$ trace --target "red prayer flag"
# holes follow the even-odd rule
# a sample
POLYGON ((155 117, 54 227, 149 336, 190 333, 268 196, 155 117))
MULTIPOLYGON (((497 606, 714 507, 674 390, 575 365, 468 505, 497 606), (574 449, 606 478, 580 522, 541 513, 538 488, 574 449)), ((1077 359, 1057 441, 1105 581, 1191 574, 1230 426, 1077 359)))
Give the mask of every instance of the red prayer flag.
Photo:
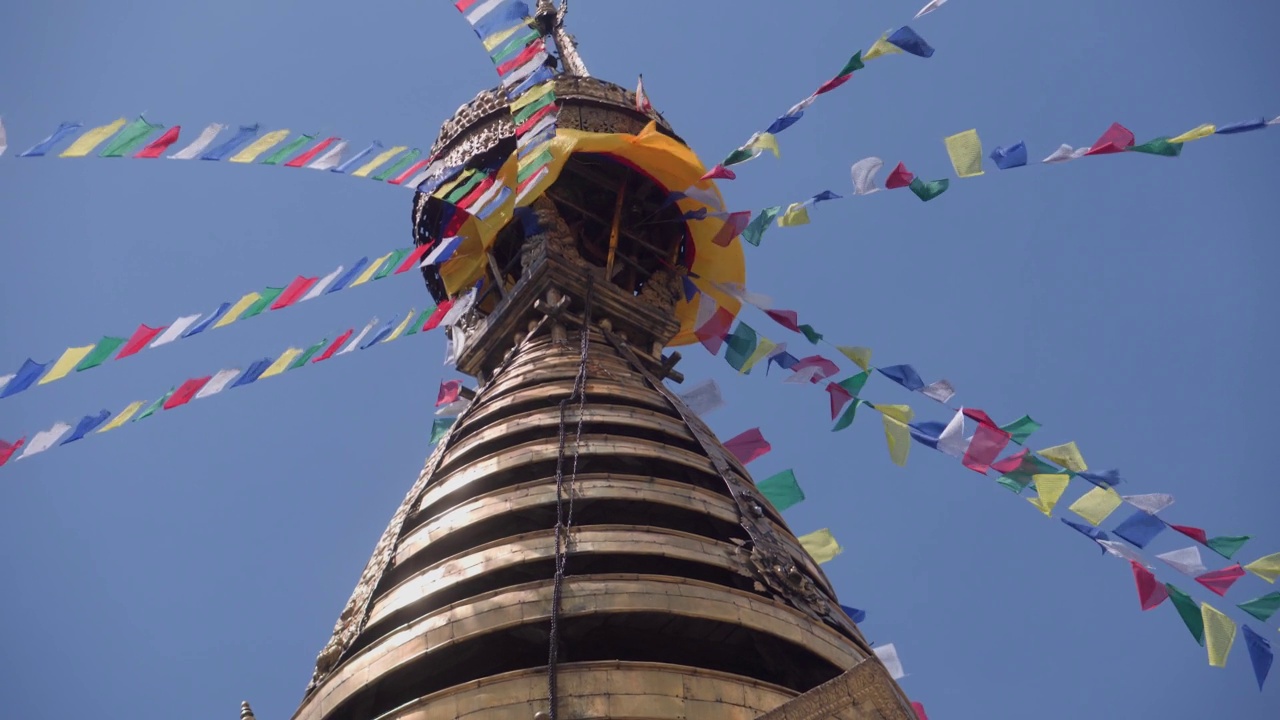
POLYGON ((1130 561, 1133 572, 1142 610, 1146 611, 1157 607, 1169 596, 1165 585, 1159 582, 1153 573, 1138 562, 1130 561))
POLYGON ((1195 578, 1197 582, 1216 594, 1224 597, 1231 586, 1239 579, 1245 575, 1245 570, 1237 564, 1230 567, 1205 573, 1195 578))
POLYGON ((911 706, 918 720, 929 720, 922 703, 915 701, 911 701, 911 706))
POLYGON ((173 126, 164 132, 162 135, 132 156, 136 159, 152 159, 157 158, 167 150, 179 137, 181 126, 173 126))
POLYGON ((1203 530, 1195 527, 1170 524, 1170 527, 1185 535, 1194 539, 1201 544, 1207 544, 1207 533, 1203 530))
POLYGON ((979 473, 985 475, 992 464, 1009 443, 1011 439, 1011 434, 985 423, 979 424, 962 460, 962 464, 967 468, 979 473))
POLYGON ((454 402, 459 398, 462 386, 462 380, 452 380, 441 382, 438 393, 436 408, 454 402))
POLYGON ((432 246, 427 244, 417 246, 414 250, 394 272, 393 274, 399 274, 407 271, 418 265, 425 254, 431 250, 432 246))
POLYGON ((169 410, 179 406, 184 405, 191 401, 195 395, 210 381, 211 376, 190 379, 186 381, 166 400, 162 406, 164 410, 169 410))
POLYGON ((465 209, 469 208, 480 197, 491 188, 497 177, 496 173, 492 176, 488 177, 469 192, 455 204, 459 207, 465 209))
POLYGON ((540 109, 522 123, 516 130, 517 137, 521 137, 538 124, 544 118, 548 115, 557 111, 557 106, 553 104, 544 107, 540 109))
POLYGON ((0 439, 0 467, 7 463, 14 453, 24 445, 27 438, 23 437, 13 443, 9 443, 0 439))
POLYGON ((851 72, 850 74, 833 78, 822 85, 814 92, 814 95, 818 95, 823 94, 837 88, 845 83, 854 76, 851 72))
POLYGON ((752 214, 750 210, 731 213, 725 222, 722 228, 712 240, 715 245, 722 247, 726 247, 745 230, 750 223, 752 214))
POLYGON ((505 61, 497 66, 497 71, 499 75, 504 76, 510 72, 524 65, 534 58, 537 54, 545 50, 545 42, 540 38, 532 43, 515 56, 505 61))
POLYGON ((965 416, 983 425, 993 428, 999 429, 998 424, 990 418, 988 414, 979 409, 968 408, 964 408, 963 412, 965 416))
POLYGON ((310 278, 302 276, 298 276, 291 282, 270 306, 270 310, 278 310, 289 306, 293 304, 313 287, 318 282, 319 278, 315 277, 310 278))
POLYGON ((796 373, 812 367, 820 368, 819 374, 814 377, 812 381, 815 385, 821 379, 839 374, 839 367, 832 361, 819 355, 812 355, 799 360, 789 369, 796 373))
POLYGON ((801 332, 798 323, 798 315, 795 311, 789 310, 765 310, 765 313, 776 322, 786 328, 794 332, 801 332))
POLYGON ((454 3, 455 6, 460 12, 465 13, 471 6, 475 4, 478 0, 458 0, 454 3))
POLYGON ((1003 475, 1017 471, 1021 466, 1024 459, 1030 452, 1025 448, 999 461, 991 463, 990 467, 1003 475))
POLYGON ((427 158, 418 161, 412 165, 398 176, 389 181, 389 184, 399 185, 417 174, 433 160, 433 158, 427 158))
POLYGON ((834 421, 841 411, 849 402, 853 400, 853 395, 844 388, 838 384, 829 382, 826 389, 830 396, 831 416, 834 421))
POLYGON ((145 347, 149 342, 166 329, 167 326, 161 326, 157 328, 151 328, 142 323, 135 331, 116 356, 116 360, 135 354, 145 347))
POLYGON ((915 176, 905 168, 905 164, 900 162, 889 175, 886 180, 885 185, 886 189, 894 189, 909 186, 915 176))
POLYGON ((341 335, 328 347, 319 355, 310 361, 314 363, 331 358, 354 333, 354 329, 349 329, 341 335))
POLYGON ((759 428, 752 428, 725 442, 724 447, 744 466, 767 453, 771 450, 771 446, 763 437, 759 428))
POLYGON ((1110 154, 1123 152, 1135 144, 1135 137, 1133 133, 1118 123, 1113 123, 1110 127, 1084 155, 1110 154))
POLYGON ((284 164, 285 167, 302 167, 328 148, 340 139, 336 137, 329 137, 284 164))
POLYGON ((736 179, 736 173, 722 164, 718 164, 703 175, 700 180, 722 179, 731 180, 736 179))
POLYGON ((421 331, 428 331, 434 329, 439 326, 444 317, 452 307, 454 303, 452 299, 440 304, 428 318, 421 331))
POLYGON ((723 344, 725 337, 728 332, 733 321, 733 314, 723 307, 718 307, 716 311, 704 325, 694 329, 695 335, 711 354, 717 355, 723 344))

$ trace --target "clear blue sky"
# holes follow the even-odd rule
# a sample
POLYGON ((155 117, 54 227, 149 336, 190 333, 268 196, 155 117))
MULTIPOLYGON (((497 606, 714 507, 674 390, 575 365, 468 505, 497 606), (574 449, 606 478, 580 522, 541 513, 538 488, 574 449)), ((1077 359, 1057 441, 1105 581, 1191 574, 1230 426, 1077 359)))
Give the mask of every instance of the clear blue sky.
MULTIPOLYGON (((809 227, 770 231, 762 248, 748 250, 749 283, 842 343, 873 346, 879 364, 912 363, 929 379, 949 377, 963 402, 1007 421, 1027 411, 1046 425, 1034 447, 1077 439, 1091 465, 1122 468, 1130 491, 1177 494, 1168 518, 1221 533, 1254 533, 1243 560, 1280 550, 1271 417, 1280 397, 1274 378, 1280 130, 1192 143, 1178 160, 1129 154, 954 180, 950 192, 925 206, 905 191, 819 205, 809 227)), ((372 547, 423 462, 444 344, 440 334, 414 338, 273 379, 0 469, 0 616, 9 620, 0 660, 5 717, 62 720, 79 715, 146 720, 233 718, 243 698, 266 720, 287 718, 372 547)), ((1140 613, 1129 568, 994 484, 919 446, 905 470, 891 464, 874 414, 839 436, 830 434, 825 394, 757 373, 742 378, 695 347, 682 367, 692 381, 712 375, 725 387, 730 406, 708 418, 723 438, 758 424, 775 449, 752 467, 759 477, 793 466, 810 499, 786 513, 797 534, 830 526, 847 550, 826 568, 845 603, 868 609, 867 637, 896 644, 909 673, 902 686, 938 719, 1275 718, 1280 707, 1280 677, 1258 693, 1242 646, 1225 670, 1210 668, 1170 607, 1140 613)), ((1270 3, 1109 2, 989 3, 956 0, 913 25, 939 50, 930 61, 902 55, 876 61, 780 137, 783 159, 759 158, 723 189, 736 210, 848 189, 848 165, 867 154, 903 161, 927 179, 952 176, 941 138, 977 126, 989 148, 1026 139, 1037 159, 1063 143, 1088 144, 1115 120, 1147 138, 1279 112, 1274 34, 1280 14, 1270 3)), ((0 106, 15 154, 67 119, 97 124, 137 112, 190 134, 213 120, 429 146, 441 121, 496 77, 467 24, 445 0, 137 3, 16 3, 0 27, 0 106)), ((5 158, 0 161, 0 369, 175 317, 409 243, 411 193, 371 182, 297 170, 192 162, 5 158)), ((654 102, 706 161, 718 159, 834 73, 854 50, 909 19, 921 2, 578 2, 570 19, 593 73, 629 86, 642 71, 654 102)), ((0 438, 158 395, 174 384, 430 303, 422 284, 407 274, 171 345, 0 402, 0 438)), ((911 402, 933 420, 944 415, 878 377, 865 392, 871 401, 911 402)), ((1237 603, 1275 588, 1250 575, 1227 598, 1237 603)), ((776 339, 796 340, 755 314, 752 324, 776 339)), ((1189 545, 1164 536, 1155 552, 1189 545)))

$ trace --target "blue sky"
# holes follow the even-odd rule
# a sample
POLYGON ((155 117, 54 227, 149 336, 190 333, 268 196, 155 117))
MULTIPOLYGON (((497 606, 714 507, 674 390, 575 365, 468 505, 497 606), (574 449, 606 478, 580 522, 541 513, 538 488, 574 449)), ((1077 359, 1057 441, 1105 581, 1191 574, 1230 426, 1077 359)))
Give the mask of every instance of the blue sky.
MULTIPOLYGON (((1218 534, 1253 533, 1242 560, 1280 550, 1269 416, 1280 400, 1270 361, 1277 353, 1275 322, 1280 130, 1191 143, 1178 160, 1125 154, 953 180, 950 192, 926 206, 904 191, 820 205, 808 227, 772 230, 748 255, 748 282, 841 343, 874 347, 878 364, 913 363, 928 379, 950 378, 961 402, 1006 421, 1028 412, 1045 425, 1033 447, 1078 440, 1091 465, 1122 468, 1129 491, 1175 493, 1167 518, 1218 534)), ((409 244, 410 192, 367 181, 279 168, 115 160, 13 159, 65 119, 97 124, 137 112, 190 134, 213 120, 428 147, 440 122, 496 77, 470 29, 445 0, 390 0, 377 4, 136 1, 128 4, 52 2, 14 6, 0 28, 0 105, 12 147, 0 164, 0 368, 199 311, 254 290, 409 244)), ((7 716, 59 720, 92 710, 102 717, 228 719, 247 698, 264 720, 288 717, 374 542, 424 461, 444 339, 433 333, 306 368, 0 469, 0 615, 11 620, 0 659, 7 716)), ((919 446, 905 470, 890 464, 877 418, 868 413, 842 435, 830 434, 825 394, 757 372, 742 378, 695 346, 681 367, 691 381, 716 377, 730 405, 707 418, 724 438, 758 424, 775 449, 751 467, 760 478, 793 467, 810 499, 786 513, 796 533, 830 526, 846 551, 825 567, 845 603, 868 609, 868 639, 897 646, 909 674, 901 683, 936 718, 1276 717, 1280 682, 1259 694, 1240 641, 1225 670, 1211 668, 1170 607, 1140 612, 1129 568, 993 483, 919 446)), ((957 0, 912 25, 938 49, 932 60, 897 55, 871 64, 780 137, 783 159, 758 158, 722 189, 735 209, 757 208, 848 188, 848 165, 870 154, 928 178, 952 177, 941 138, 976 126, 988 148, 1025 139, 1037 159, 1060 144, 1088 144, 1116 120, 1144 139, 1279 112, 1272 33, 1280 12, 1265 3, 1128 2, 985 4, 957 0)), ((653 102, 706 161, 717 160, 817 86, 883 30, 909 21, 917 2, 574 3, 570 22, 593 74, 630 86, 642 71, 653 102)), ((158 395, 177 383, 430 304, 422 284, 406 274, 168 346, 0 401, 0 438, 158 395)), ((1250 575, 1221 601, 1160 565, 1160 574, 1222 609, 1275 589, 1250 575)), ((864 394, 874 402, 911 402, 927 420, 944 414, 877 377, 864 394)), ((757 313, 745 319, 775 340, 797 340, 757 313)), ((1187 546, 1166 532, 1155 552, 1187 546)))

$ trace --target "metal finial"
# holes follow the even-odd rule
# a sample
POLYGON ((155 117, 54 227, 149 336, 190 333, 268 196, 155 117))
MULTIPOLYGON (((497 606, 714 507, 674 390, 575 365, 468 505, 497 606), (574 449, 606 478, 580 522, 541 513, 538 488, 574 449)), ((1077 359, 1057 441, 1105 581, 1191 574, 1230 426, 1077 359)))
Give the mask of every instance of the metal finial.
POLYGON ((566 31, 564 23, 568 10, 568 0, 561 0, 558 10, 553 0, 537 0, 535 15, 545 35, 549 35, 554 41, 559 52, 559 57, 566 74, 576 76, 589 77, 590 75, 578 51, 575 38, 566 31))
POLYGON ((240 714, 241 720, 256 720, 255 716, 248 701, 243 701, 241 705, 240 714))

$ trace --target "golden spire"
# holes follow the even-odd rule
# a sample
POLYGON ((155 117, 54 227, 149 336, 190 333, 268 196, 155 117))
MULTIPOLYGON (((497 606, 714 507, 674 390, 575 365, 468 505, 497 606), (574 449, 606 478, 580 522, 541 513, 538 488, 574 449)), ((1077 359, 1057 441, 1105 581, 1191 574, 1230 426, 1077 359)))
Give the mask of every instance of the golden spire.
POLYGON ((564 21, 568 11, 568 0, 561 0, 559 8, 556 9, 554 0, 538 0, 536 7, 535 16, 543 34, 551 36, 557 47, 564 74, 589 77, 590 75, 578 51, 575 38, 566 31, 564 21))
POLYGON ((248 701, 243 701, 241 705, 240 714, 240 720, 256 720, 255 716, 248 701))

